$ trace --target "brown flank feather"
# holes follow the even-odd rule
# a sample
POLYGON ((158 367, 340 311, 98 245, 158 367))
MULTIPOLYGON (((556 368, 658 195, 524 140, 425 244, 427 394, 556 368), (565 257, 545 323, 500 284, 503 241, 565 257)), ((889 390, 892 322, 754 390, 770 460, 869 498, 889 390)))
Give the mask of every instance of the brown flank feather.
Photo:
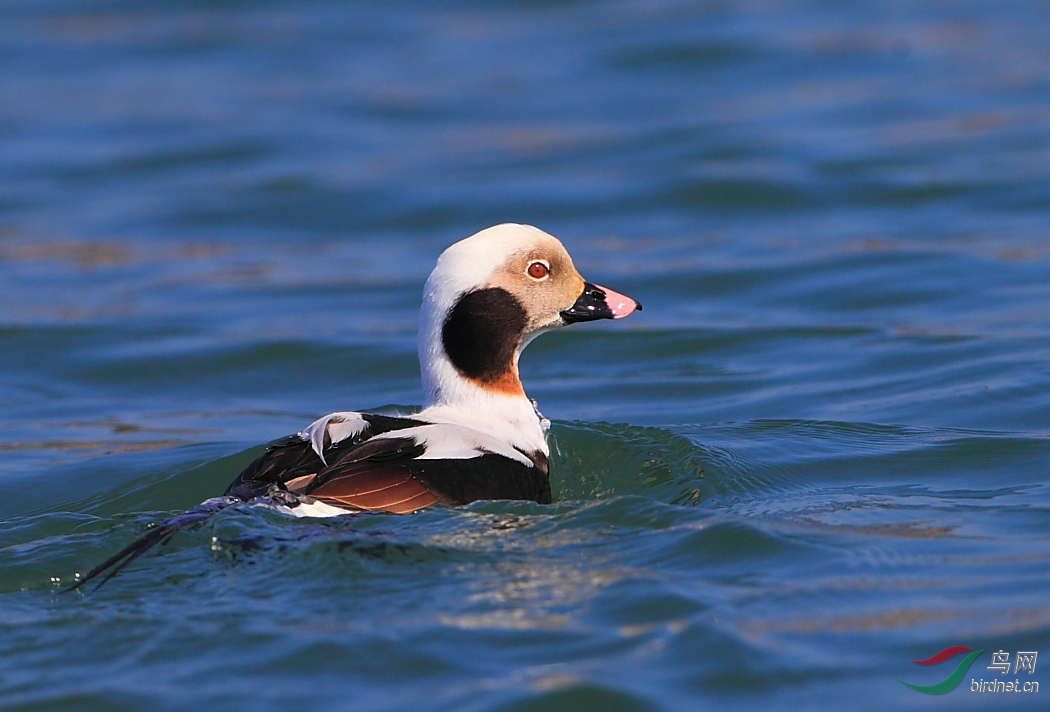
POLYGON ((428 490, 423 483, 400 467, 372 468, 356 473, 334 477, 309 495, 320 501, 337 506, 348 506, 353 508, 401 513, 408 512, 439 502, 439 498, 428 490))

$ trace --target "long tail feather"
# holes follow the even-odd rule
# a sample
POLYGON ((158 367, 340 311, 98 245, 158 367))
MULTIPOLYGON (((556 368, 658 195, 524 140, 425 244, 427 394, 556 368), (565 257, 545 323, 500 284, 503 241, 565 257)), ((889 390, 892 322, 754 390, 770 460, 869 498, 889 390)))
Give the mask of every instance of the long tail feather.
POLYGON ((216 497, 208 500, 154 527, 118 552, 95 567, 77 582, 62 591, 64 593, 78 589, 99 576, 105 574, 92 590, 94 592, 125 568, 134 560, 158 544, 164 541, 177 531, 204 521, 217 512, 230 506, 242 503, 241 499, 234 497, 216 497))

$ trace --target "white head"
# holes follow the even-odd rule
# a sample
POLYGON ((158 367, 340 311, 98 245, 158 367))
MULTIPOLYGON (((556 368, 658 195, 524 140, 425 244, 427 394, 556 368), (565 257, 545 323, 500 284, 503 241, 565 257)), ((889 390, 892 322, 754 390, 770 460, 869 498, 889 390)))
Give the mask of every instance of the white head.
POLYGON ((518 376, 518 360, 521 350, 540 333, 578 321, 624 317, 641 307, 632 299, 586 282, 576 269, 569 255, 558 239, 530 225, 504 224, 485 229, 445 249, 425 285, 420 321, 419 356, 427 407, 460 406, 491 411, 507 410, 506 399, 528 402, 518 376))

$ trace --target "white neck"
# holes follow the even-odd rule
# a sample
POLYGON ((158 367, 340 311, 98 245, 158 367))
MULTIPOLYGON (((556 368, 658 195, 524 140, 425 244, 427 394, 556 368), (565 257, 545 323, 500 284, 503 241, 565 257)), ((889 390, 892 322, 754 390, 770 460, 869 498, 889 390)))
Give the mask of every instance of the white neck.
MULTIPOLYGON (((522 391, 514 395, 493 391, 463 377, 452 364, 445 353, 442 341, 442 329, 448 307, 443 300, 437 300, 428 280, 421 311, 418 350, 424 396, 424 410, 416 417, 433 422, 445 422, 459 424, 489 433, 526 452, 540 452, 549 455, 544 425, 533 404, 522 391)), ((516 374, 520 347, 514 356, 514 373, 516 374)))

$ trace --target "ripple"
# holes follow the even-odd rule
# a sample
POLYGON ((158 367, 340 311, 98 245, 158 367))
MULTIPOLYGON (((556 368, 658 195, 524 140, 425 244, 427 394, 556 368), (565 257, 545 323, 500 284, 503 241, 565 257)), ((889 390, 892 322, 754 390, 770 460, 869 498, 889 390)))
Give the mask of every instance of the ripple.
POLYGON ((597 499, 617 495, 642 493, 673 503, 696 503, 702 500, 709 489, 704 480, 702 453, 686 439, 671 432, 657 428, 605 424, 559 423, 553 429, 556 467, 552 475, 552 487, 556 499, 597 499))

